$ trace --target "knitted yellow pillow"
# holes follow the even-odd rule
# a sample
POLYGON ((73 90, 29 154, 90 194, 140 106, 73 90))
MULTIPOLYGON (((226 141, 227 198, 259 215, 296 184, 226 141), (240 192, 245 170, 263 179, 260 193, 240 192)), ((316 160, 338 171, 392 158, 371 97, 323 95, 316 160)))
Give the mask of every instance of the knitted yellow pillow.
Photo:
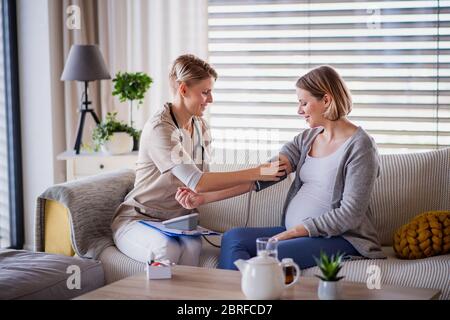
POLYGON ((416 216, 412 221, 404 225, 397 230, 394 235, 394 250, 397 256, 402 259, 418 259, 448 253, 450 252, 450 211, 429 211, 416 216))

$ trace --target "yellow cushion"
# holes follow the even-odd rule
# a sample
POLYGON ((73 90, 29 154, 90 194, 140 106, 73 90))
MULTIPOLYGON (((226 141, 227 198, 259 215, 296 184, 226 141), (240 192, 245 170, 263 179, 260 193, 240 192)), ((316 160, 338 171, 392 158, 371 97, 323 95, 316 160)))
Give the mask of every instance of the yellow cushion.
POLYGON ((52 200, 47 200, 45 203, 45 225, 44 230, 45 242, 44 248, 45 252, 70 256, 74 256, 75 253, 71 244, 71 235, 68 209, 56 201, 52 200))
POLYGON ((413 218, 412 221, 399 228, 394 235, 394 251, 399 258, 406 259, 413 259, 429 257, 437 255, 450 253, 450 211, 430 211, 421 214, 413 218))

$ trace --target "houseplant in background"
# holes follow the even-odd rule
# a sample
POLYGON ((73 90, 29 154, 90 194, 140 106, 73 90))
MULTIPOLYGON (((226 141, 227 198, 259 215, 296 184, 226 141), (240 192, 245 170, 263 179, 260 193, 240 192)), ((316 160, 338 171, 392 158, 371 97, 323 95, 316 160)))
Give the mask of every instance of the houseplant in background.
MULTIPOLYGON (((114 85, 114 89, 112 93, 113 97, 114 96, 118 95, 120 102, 128 101, 130 109, 129 116, 129 126, 134 128, 133 115, 133 107, 134 101, 137 101, 137 105, 138 109, 143 102, 144 96, 146 92, 150 87, 153 81, 146 73, 142 72, 137 72, 133 73, 123 72, 125 73, 118 72, 113 80, 114 85)), ((138 150, 139 140, 135 140, 133 150, 138 150)))
POLYGON ((117 112, 107 113, 106 120, 101 122, 93 131, 92 137, 94 144, 95 151, 99 151, 100 147, 105 152, 111 154, 119 154, 131 152, 133 148, 133 140, 139 140, 140 132, 132 127, 123 122, 118 121, 116 118, 117 112))
POLYGON ((318 288, 318 295, 319 299, 324 300, 334 300, 339 298, 338 285, 338 281, 345 277, 341 276, 337 276, 342 267, 342 258, 344 257, 344 253, 339 253, 339 251, 336 255, 332 254, 330 258, 325 252, 321 251, 319 260, 315 256, 314 258, 322 274, 323 275, 316 275, 320 280, 318 288))

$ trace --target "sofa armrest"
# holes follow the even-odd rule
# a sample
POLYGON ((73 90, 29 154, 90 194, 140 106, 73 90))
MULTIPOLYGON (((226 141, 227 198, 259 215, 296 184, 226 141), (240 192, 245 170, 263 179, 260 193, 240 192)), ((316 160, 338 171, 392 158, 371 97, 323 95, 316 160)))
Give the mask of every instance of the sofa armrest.
POLYGON ((53 200, 45 200, 44 217, 44 246, 43 251, 47 253, 69 256, 74 256, 75 252, 74 252, 71 240, 71 235, 69 218, 70 218, 69 210, 60 203, 53 200))
POLYGON ((113 215, 117 207, 122 203, 124 198, 133 186, 135 176, 133 170, 121 170, 113 172, 94 176, 53 186, 44 191, 37 199, 35 233, 35 251, 43 251, 47 246, 45 243, 45 230, 46 204, 49 200, 57 202, 68 210, 70 227, 70 236, 73 249, 76 254, 81 257, 92 258, 96 259, 103 249, 113 244, 111 227, 110 226, 113 215))

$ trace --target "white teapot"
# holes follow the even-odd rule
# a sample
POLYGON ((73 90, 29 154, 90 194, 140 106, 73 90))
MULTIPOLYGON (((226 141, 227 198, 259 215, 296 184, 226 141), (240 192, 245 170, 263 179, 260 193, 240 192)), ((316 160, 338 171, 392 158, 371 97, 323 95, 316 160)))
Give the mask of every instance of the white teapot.
POLYGON ((293 262, 288 264, 291 265, 295 268, 296 272, 294 280, 288 285, 285 284, 285 275, 282 267, 287 265, 286 261, 280 263, 277 259, 269 256, 267 251, 261 251, 260 255, 246 261, 241 259, 235 261, 234 263, 242 274, 241 283, 241 287, 243 292, 248 299, 257 300, 272 300, 280 298, 284 289, 291 286, 297 282, 299 278, 300 272, 298 265, 293 262))

